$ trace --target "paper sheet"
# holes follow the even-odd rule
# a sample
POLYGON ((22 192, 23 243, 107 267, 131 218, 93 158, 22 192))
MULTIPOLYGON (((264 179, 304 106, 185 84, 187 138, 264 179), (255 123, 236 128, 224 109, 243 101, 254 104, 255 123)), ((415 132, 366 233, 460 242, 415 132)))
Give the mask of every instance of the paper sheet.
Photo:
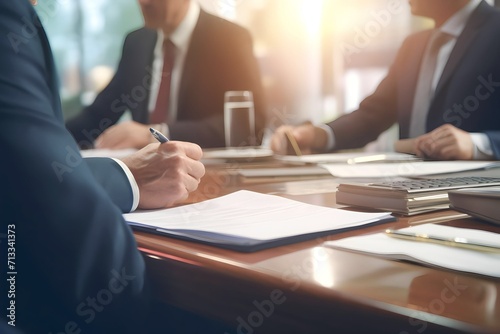
POLYGON ((169 209, 139 212, 124 214, 126 221, 144 224, 154 228, 174 231, 181 230, 201 231, 238 237, 243 239, 270 240, 289 237, 311 233, 360 226, 391 217, 389 213, 363 213, 312 205, 272 195, 268 195, 242 190, 231 194, 202 202, 169 209))
MULTIPOLYGON (((472 250, 417 241, 412 241, 392 238, 383 233, 347 238, 339 240, 325 242, 324 246, 355 251, 393 259, 402 259, 439 267, 500 278, 500 253, 481 252, 472 250)), ((456 237, 468 238, 492 244, 500 244, 500 235, 496 233, 434 224, 425 224, 404 229, 400 231, 409 231, 451 238, 456 237)))
POLYGON ((378 153, 370 152, 353 152, 351 153, 340 153, 318 154, 314 154, 298 156, 287 155, 279 156, 274 156, 277 160, 288 163, 311 163, 315 164, 324 163, 349 163, 353 164, 358 163, 378 161, 389 161, 393 162, 402 161, 412 161, 421 160, 412 155, 393 152, 382 152, 378 153))
POLYGON ((394 177, 399 176, 403 177, 433 175, 451 173, 495 167, 500 167, 500 163, 488 161, 411 161, 413 162, 395 163, 380 163, 358 164, 353 165, 345 164, 321 164, 322 167, 327 169, 333 176, 347 178, 368 177, 394 177))

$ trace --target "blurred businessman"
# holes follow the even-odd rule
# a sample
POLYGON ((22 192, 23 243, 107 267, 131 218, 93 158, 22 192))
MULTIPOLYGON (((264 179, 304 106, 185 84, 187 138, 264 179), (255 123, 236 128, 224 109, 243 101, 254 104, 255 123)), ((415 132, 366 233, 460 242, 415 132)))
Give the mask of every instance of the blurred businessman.
POLYGON ((2 162, 0 172, 3 178, 0 190, 1 232, 0 245, 2 257, 1 290, 0 306, 3 311, 0 328, 14 328, 26 333, 140 333, 148 304, 147 282, 144 262, 129 228, 121 214, 140 208, 156 208, 172 205, 185 199, 197 186, 204 173, 199 146, 191 143, 175 142, 149 145, 135 154, 122 160, 104 158, 82 159, 77 145, 64 126, 52 54, 44 30, 33 8, 27 0, 10 1, 2 0, 0 4, 0 141, 2 149, 2 162))
POLYGON ((500 12, 481 0, 410 0, 411 10, 414 15, 429 17, 435 21, 435 29, 424 31, 411 35, 405 40, 387 74, 373 94, 363 100, 358 109, 325 125, 316 126, 309 124, 297 127, 283 127, 278 129, 271 140, 274 151, 285 153, 284 132, 290 130, 304 152, 322 152, 361 147, 373 140, 395 123, 399 122, 400 138, 416 138, 413 149, 421 156, 445 160, 500 159, 500 44, 492 42, 500 30, 500 12))
POLYGON ((256 116, 256 133, 261 133, 265 123, 265 103, 259 68, 253 53, 251 35, 244 28, 209 14, 200 8, 195 0, 139 0, 145 22, 145 27, 131 33, 126 38, 121 59, 116 74, 110 83, 97 97, 94 103, 66 123, 67 127, 82 147, 89 147, 94 140, 97 148, 117 148, 132 147, 141 148, 152 140, 144 132, 151 123, 172 139, 194 142, 203 147, 224 147, 224 92, 231 90, 248 90, 253 92, 256 116), (134 120, 115 124, 126 110, 130 110, 134 120))

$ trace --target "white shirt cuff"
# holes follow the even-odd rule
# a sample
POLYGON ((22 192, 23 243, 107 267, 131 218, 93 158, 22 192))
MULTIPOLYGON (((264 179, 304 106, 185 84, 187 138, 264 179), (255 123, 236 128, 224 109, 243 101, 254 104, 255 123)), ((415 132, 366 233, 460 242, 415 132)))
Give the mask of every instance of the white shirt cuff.
POLYGON ((327 136, 327 142, 325 147, 325 151, 329 151, 333 150, 335 143, 335 136, 332 128, 329 126, 325 124, 320 124, 316 126, 325 131, 327 136))
POLYGON ((130 210, 130 212, 132 212, 136 210, 138 206, 140 195, 139 188, 135 179, 133 175, 128 167, 124 162, 118 159, 112 158, 115 162, 117 162, 120 167, 122 168, 128 179, 132 190, 133 200, 132 206, 130 210))
POLYGON ((494 155, 491 145, 490 141, 486 134, 482 133, 470 133, 472 140, 474 144, 474 148, 473 159, 476 160, 491 160, 494 155))

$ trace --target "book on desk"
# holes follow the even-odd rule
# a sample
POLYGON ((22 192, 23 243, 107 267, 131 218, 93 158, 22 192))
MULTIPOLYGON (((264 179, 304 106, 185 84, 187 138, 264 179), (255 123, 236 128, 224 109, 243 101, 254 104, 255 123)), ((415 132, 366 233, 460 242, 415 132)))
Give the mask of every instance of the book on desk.
POLYGON ((336 199, 339 204, 358 206, 386 210, 405 215, 411 215, 448 208, 450 203, 448 193, 451 190, 467 188, 500 186, 500 178, 480 177, 449 177, 451 178, 433 179, 423 179, 414 180, 410 179, 401 181, 372 183, 363 184, 361 183, 341 183, 338 188, 336 199))
POLYGON ((229 170, 224 170, 220 172, 229 178, 230 184, 235 185, 247 184, 252 183, 252 184, 268 182, 279 182, 315 179, 332 178, 332 175, 325 169, 318 166, 295 166, 291 167, 279 167, 257 168, 240 168, 229 170))
POLYGON ((450 191, 448 194, 451 208, 477 218, 496 224, 500 224, 500 187, 487 187, 485 188, 468 188, 450 191))

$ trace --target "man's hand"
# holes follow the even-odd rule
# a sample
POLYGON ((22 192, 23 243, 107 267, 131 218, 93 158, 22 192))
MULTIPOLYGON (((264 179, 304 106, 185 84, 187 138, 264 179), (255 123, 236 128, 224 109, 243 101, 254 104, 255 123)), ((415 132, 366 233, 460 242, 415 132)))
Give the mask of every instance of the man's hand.
POLYGON ((446 124, 426 134, 416 138, 415 143, 415 151, 418 156, 428 158, 440 160, 473 160, 474 144, 470 135, 470 134, 449 124, 446 124))
POLYGON ((287 132, 294 137, 299 147, 303 154, 309 154, 315 151, 324 151, 327 140, 326 134, 324 130, 309 123, 307 123, 296 127, 287 125, 281 126, 275 131, 271 139, 271 148, 275 153, 284 155, 287 154, 288 148, 286 133, 287 132))
POLYGON ((205 172, 205 166, 199 161, 202 156, 202 149, 196 144, 184 142, 171 141, 161 144, 151 144, 130 156, 122 159, 124 163, 128 166, 138 184, 140 193, 139 208, 144 209, 150 209, 164 207, 168 207, 183 201, 188 197, 189 193, 197 189, 199 183, 205 172))
POLYGON ((95 148, 117 149, 134 148, 140 149, 151 143, 155 142, 149 130, 149 126, 133 121, 127 121, 110 127, 106 130, 95 140, 95 148))

